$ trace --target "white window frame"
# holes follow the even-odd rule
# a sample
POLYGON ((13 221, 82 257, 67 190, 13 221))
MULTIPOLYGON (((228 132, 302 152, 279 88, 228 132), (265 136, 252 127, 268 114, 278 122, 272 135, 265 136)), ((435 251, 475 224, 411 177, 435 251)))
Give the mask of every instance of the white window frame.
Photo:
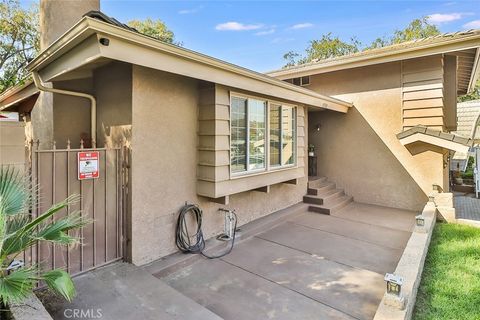
MULTIPOLYGON (((247 99, 246 122, 247 122, 246 131, 246 170, 239 172, 232 172, 231 159, 231 135, 229 141, 229 166, 230 178, 232 179, 261 174, 295 168, 298 166, 298 121, 297 117, 298 113, 298 106, 257 96, 234 92, 230 92, 230 96, 229 115, 232 120, 232 98, 236 97, 237 98, 247 99), (294 162, 291 164, 270 166, 270 106, 272 104, 284 107, 284 106, 292 108, 294 112, 294 135, 293 139, 294 147, 294 162), (265 129, 265 168, 248 170, 250 153, 249 151, 250 133, 248 99, 253 99, 263 101, 265 102, 265 114, 266 118, 265 129)), ((283 124, 281 124, 280 133, 280 160, 282 156, 282 132, 283 124)), ((232 132, 231 121, 229 121, 230 133, 232 132)))
MULTIPOLYGON (((229 164, 230 176, 241 176, 254 174, 263 172, 267 171, 268 167, 268 147, 267 143, 269 142, 268 131, 268 100, 263 98, 248 95, 240 94, 230 94, 230 104, 229 109, 230 119, 232 119, 232 98, 237 97, 235 98, 247 99, 246 116, 246 170, 238 172, 233 172, 231 166, 231 139, 230 137, 229 164), (252 99, 262 101, 263 101, 265 106, 265 149, 264 158, 265 164, 264 168, 253 169, 249 169, 250 151, 249 152, 250 136, 249 105, 248 100, 252 99)), ((231 124, 230 120, 230 134, 232 131, 231 124)))
POLYGON ((296 167, 297 163, 297 133, 298 129, 297 120, 297 107, 293 105, 271 100, 269 100, 267 114, 268 112, 268 140, 269 144, 268 153, 268 170, 272 171, 276 170, 281 169, 296 167), (282 165, 283 152, 282 151, 283 133, 282 110, 280 113, 280 151, 279 149, 280 165, 271 165, 270 162, 270 106, 272 105, 280 106, 281 108, 286 107, 292 108, 294 113, 293 117, 294 125, 294 136, 292 137, 294 145, 293 148, 293 152, 294 162, 291 164, 282 165))

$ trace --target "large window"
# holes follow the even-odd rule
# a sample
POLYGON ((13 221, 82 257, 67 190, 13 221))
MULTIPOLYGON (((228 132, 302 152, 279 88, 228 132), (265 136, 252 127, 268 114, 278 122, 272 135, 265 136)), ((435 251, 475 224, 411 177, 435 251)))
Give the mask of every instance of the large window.
POLYGON ((295 164, 296 134, 296 126, 295 119, 296 115, 294 107, 271 103, 267 111, 267 101, 251 98, 232 96, 231 101, 231 173, 244 173, 260 171, 267 169, 267 148, 269 157, 268 162, 268 167, 273 169, 285 166, 290 166, 295 164), (269 119, 268 124, 267 128, 267 119, 269 119))

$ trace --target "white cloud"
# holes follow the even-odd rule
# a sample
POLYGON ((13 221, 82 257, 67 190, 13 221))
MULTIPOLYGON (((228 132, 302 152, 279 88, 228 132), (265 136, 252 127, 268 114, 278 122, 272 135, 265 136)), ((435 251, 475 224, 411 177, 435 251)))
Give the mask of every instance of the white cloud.
POLYGON ((480 20, 474 20, 472 21, 471 21, 463 25, 464 28, 471 29, 480 29, 480 20))
POLYGON ((215 29, 221 31, 240 31, 255 30, 259 29, 263 27, 263 25, 259 24, 245 24, 237 22, 230 22, 223 23, 216 25, 215 29))
POLYGON ((465 16, 470 14, 460 13, 450 13, 444 14, 436 13, 428 16, 428 20, 430 23, 437 24, 445 23, 454 21, 462 19, 465 16))
POLYGON ((255 35, 260 36, 267 35, 275 33, 275 29, 272 28, 272 29, 261 31, 260 31, 256 33, 255 34, 255 35))
POLYGON ((188 9, 183 9, 179 11, 178 10, 178 14, 183 14, 181 15, 187 14, 191 14, 195 13, 199 11, 203 8, 203 6, 199 6, 199 7, 188 9))
POLYGON ((307 23, 302 23, 296 24, 289 28, 295 30, 301 29, 314 27, 312 26, 315 26, 311 23, 305 22, 307 23))

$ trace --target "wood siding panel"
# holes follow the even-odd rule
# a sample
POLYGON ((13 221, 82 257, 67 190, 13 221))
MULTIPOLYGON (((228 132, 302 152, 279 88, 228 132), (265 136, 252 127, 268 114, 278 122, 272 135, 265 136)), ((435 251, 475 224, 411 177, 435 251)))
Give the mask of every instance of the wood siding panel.
POLYGON ((444 92, 444 60, 442 55, 409 60, 402 62, 402 94, 403 126, 404 130, 413 126, 418 125, 433 126, 443 128, 445 127, 444 92))
POLYGON ((441 89, 435 89, 431 90, 423 90, 408 92, 404 92, 403 97, 404 101, 413 100, 421 100, 435 98, 443 98, 443 90, 441 89))
POLYGON ((441 69, 437 69, 439 70, 434 70, 422 71, 414 73, 410 73, 406 74, 403 75, 403 82, 405 83, 412 82, 416 82, 429 80, 436 79, 442 79, 443 77, 443 70, 441 69))
POLYGON ((444 122, 444 121, 443 117, 425 117, 421 118, 408 118, 404 119, 404 126, 408 126, 410 127, 418 125, 433 126, 443 126, 444 122))
POLYGON ((404 110, 411 109, 415 109, 422 108, 420 109, 427 108, 436 108, 438 107, 443 108, 443 99, 441 98, 433 98, 435 99, 416 100, 408 101, 404 101, 403 104, 403 108, 404 110))
POLYGON ((410 118, 429 117, 436 117, 440 116, 440 117, 444 116, 443 112, 443 108, 439 107, 437 108, 430 108, 418 109, 404 110, 404 118, 410 118))

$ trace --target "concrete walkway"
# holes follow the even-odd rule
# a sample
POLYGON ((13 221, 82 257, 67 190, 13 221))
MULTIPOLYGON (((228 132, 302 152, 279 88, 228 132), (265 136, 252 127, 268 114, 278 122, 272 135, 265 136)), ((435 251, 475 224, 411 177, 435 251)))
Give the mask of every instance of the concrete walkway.
POLYGON ((182 268, 174 268, 172 273, 159 273, 158 277, 175 289, 225 319, 372 319, 384 292, 385 285, 383 279, 385 273, 394 271, 413 228, 415 212, 356 203, 352 203, 344 209, 332 216, 308 212, 305 207, 272 228, 239 243, 230 255, 218 260, 201 259, 182 268))
POLYGON ((258 220, 242 227, 244 240, 237 243, 231 254, 221 259, 209 260, 198 255, 175 254, 144 268, 140 268, 126 263, 116 263, 74 278, 78 294, 72 303, 67 303, 62 299, 45 298, 46 307, 55 319, 73 319, 76 312, 78 318, 110 320, 155 320, 160 319, 211 320, 225 319, 240 320, 275 319, 372 319, 384 292, 384 274, 394 270, 409 238, 414 222, 414 212, 357 203, 353 203, 331 216, 308 212, 307 205, 300 204, 258 220))
POLYGON ((454 204, 456 216, 457 219, 462 219, 475 221, 480 223, 480 199, 475 198, 474 194, 468 194, 456 192, 454 194, 454 204))
POLYGON ((114 320, 162 320, 179 319, 220 320, 220 317, 172 288, 143 269, 127 263, 116 263, 79 276, 74 279, 77 295, 72 303, 67 303, 63 299, 49 295, 44 297, 40 296, 47 310, 55 320, 60 319, 91 319, 114 320))

